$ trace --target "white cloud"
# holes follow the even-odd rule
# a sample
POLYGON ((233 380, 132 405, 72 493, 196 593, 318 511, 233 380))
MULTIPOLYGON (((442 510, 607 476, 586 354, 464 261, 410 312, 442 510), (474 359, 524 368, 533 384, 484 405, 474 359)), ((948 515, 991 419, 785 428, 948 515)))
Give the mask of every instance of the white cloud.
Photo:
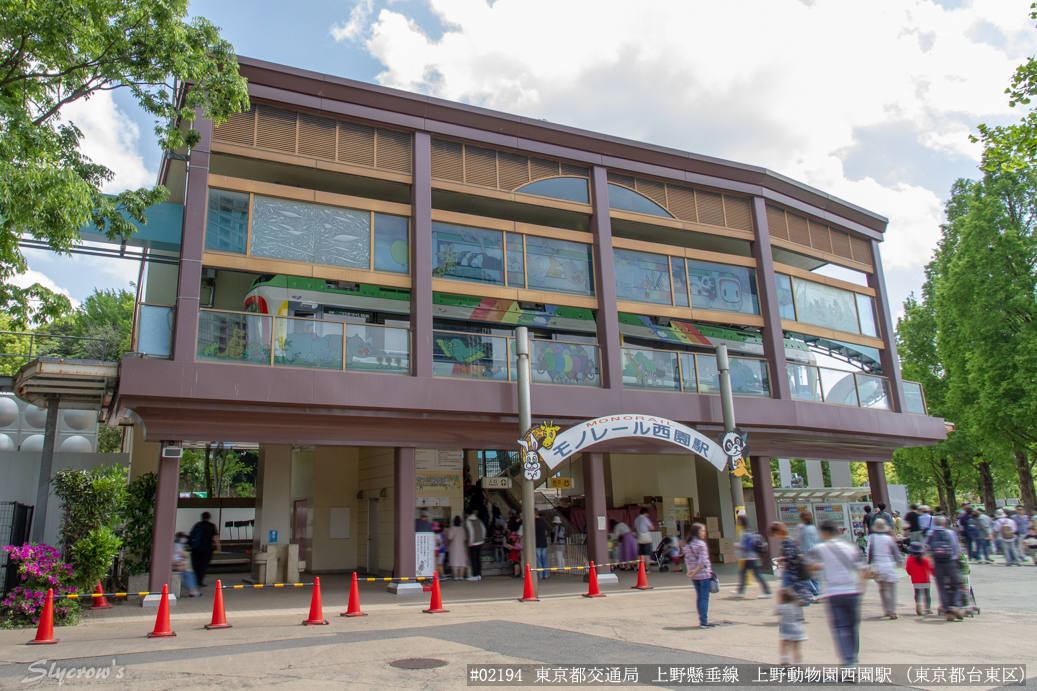
POLYGON ((27 271, 12 278, 11 283, 20 288, 26 288, 38 283, 53 292, 69 297, 74 307, 79 307, 80 301, 72 297, 69 290, 58 285, 48 276, 38 271, 28 269, 27 271))
POLYGON ((707 0, 574 0, 565 3, 539 0, 426 0, 448 31, 434 41, 404 13, 406 8, 361 1, 344 28, 332 30, 338 40, 365 38, 364 45, 386 67, 377 79, 385 85, 771 168, 891 218, 883 253, 887 269, 911 269, 926 263, 938 237, 946 188, 904 174, 898 180, 879 170, 848 178, 842 166, 848 152, 859 146, 855 132, 889 126, 914 135, 918 149, 952 160, 978 160, 979 150, 966 139, 975 124, 1020 116, 1008 108, 1003 90, 1023 56, 1037 52, 1037 34, 1027 22, 1028 2, 973 3, 950 11, 929 0, 877 0, 863 5, 836 0, 750 0, 720 3, 707 0))
POLYGON ((82 131, 84 136, 81 142, 81 151, 95 162, 106 166, 116 174, 113 180, 101 186, 104 193, 115 193, 125 190, 154 185, 157 171, 148 170, 138 149, 140 138, 140 128, 116 105, 110 92, 97 92, 88 100, 80 100, 69 104, 62 109, 61 114, 63 121, 72 123, 82 131))

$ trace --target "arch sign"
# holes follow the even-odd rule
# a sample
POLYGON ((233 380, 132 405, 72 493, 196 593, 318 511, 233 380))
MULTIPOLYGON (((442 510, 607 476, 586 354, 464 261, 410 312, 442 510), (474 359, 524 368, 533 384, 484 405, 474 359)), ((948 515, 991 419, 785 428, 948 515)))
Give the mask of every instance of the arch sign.
POLYGON ((541 460, 552 470, 572 455, 600 442, 613 439, 636 437, 668 442, 700 456, 720 470, 730 469, 735 476, 749 475, 745 460, 748 455, 745 433, 738 429, 723 434, 718 442, 682 424, 661 417, 632 414, 624 414, 597 418, 579 423, 560 433, 560 427, 553 425, 553 421, 543 422, 531 429, 524 438, 518 441, 524 453, 524 476, 531 480, 539 479, 541 460))

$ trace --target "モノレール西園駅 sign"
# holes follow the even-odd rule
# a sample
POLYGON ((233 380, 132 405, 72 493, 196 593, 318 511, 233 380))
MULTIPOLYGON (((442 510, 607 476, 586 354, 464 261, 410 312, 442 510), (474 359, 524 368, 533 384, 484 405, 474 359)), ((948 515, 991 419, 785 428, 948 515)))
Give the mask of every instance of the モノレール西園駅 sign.
POLYGON ((533 480, 540 478, 540 460, 552 470, 571 456, 595 444, 609 440, 634 437, 671 443, 702 457, 721 471, 729 467, 735 475, 748 475, 744 460, 748 450, 745 434, 737 429, 723 434, 718 442, 682 424, 656 416, 628 414, 601 417, 576 424, 563 432, 551 422, 544 422, 532 428, 519 443, 524 452, 524 476, 533 480))

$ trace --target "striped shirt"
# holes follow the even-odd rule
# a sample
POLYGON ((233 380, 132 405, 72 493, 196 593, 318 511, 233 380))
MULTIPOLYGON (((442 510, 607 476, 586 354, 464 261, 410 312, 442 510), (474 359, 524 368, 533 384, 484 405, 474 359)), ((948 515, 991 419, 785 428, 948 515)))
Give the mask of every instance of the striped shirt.
POLYGON ((702 566, 701 570, 693 576, 693 580, 704 580, 712 577, 711 563, 705 541, 700 539, 692 539, 684 546, 683 551, 684 560, 689 573, 699 566, 702 566))

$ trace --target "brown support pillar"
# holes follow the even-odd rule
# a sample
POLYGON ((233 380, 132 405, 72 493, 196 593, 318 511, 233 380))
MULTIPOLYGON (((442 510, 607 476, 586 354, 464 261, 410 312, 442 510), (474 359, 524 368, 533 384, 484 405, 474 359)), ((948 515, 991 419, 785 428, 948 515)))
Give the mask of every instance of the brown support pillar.
POLYGON ((871 494, 871 500, 874 508, 878 503, 885 503, 889 510, 889 497, 885 472, 885 464, 882 462, 876 462, 870 461, 866 463, 869 480, 869 487, 871 494))
MULTIPOLYGON (((394 453, 394 576, 412 578, 416 577, 415 528, 414 510, 416 501, 415 480, 415 449, 396 447, 394 453)), ((413 581, 409 583, 390 583, 388 590, 397 594, 421 592, 422 588, 420 584, 413 581)))
MULTIPOLYGON (((153 527, 153 540, 149 576, 149 591, 152 593, 161 592, 163 585, 172 585, 172 548, 175 536, 176 514, 179 495, 179 474, 182 451, 179 442, 163 441, 160 445, 155 503, 155 515, 153 527)), ((154 603, 145 600, 145 606, 157 606, 158 596, 152 596, 154 603)))
POLYGON ((879 352, 883 375, 888 377, 891 389, 891 402, 894 412, 905 412, 906 408, 902 381, 896 347, 894 327, 891 315, 880 253, 880 247, 877 241, 871 240, 871 248, 874 270, 868 277, 868 285, 875 290, 876 318, 885 348, 879 352))
POLYGON ((764 319, 763 340, 764 351, 770 372, 770 385, 772 398, 787 399, 791 398, 789 381, 786 371, 786 358, 775 282, 773 261, 766 210, 765 198, 755 196, 752 201, 753 216, 756 238, 751 244, 751 253, 757 264, 756 272, 760 311, 764 319))
POLYGON ((193 126, 201 135, 201 140, 189 155, 187 188, 182 233, 178 282, 173 355, 175 360, 194 361, 197 343, 200 286, 207 205, 207 185, 211 146, 212 122, 201 118, 201 111, 196 111, 197 117, 193 126))
MULTIPOLYGON (((599 453, 583 453, 582 457, 588 554, 588 560, 599 564, 608 563, 607 534, 608 526, 603 454, 599 453)), ((597 569, 599 582, 615 583, 619 580, 616 575, 606 570, 597 569)))
POLYGON ((622 359, 615 286, 614 265, 606 169, 601 166, 593 166, 591 176, 592 216, 590 226, 594 238, 593 253, 595 280, 594 290, 598 301, 596 316, 597 339, 600 350, 600 370, 603 389, 622 389, 622 359))
POLYGON ((413 181, 411 191, 412 216, 411 221, 410 270, 412 281, 410 310, 413 350, 411 354, 412 372, 416 377, 432 377, 433 357, 432 283, 431 200, 431 169, 430 136, 427 132, 415 132, 414 139, 413 181))
MULTIPOLYGON (((776 505, 773 489, 769 457, 752 456, 750 461, 753 484, 754 499, 756 511, 757 529, 761 534, 767 537, 767 530, 770 523, 777 520, 776 505)), ((777 541, 767 538, 768 547, 768 553, 761 566, 767 572, 771 571, 771 558, 778 556, 780 552, 780 546, 777 541)), ((732 482, 740 479, 732 476, 732 482)))

